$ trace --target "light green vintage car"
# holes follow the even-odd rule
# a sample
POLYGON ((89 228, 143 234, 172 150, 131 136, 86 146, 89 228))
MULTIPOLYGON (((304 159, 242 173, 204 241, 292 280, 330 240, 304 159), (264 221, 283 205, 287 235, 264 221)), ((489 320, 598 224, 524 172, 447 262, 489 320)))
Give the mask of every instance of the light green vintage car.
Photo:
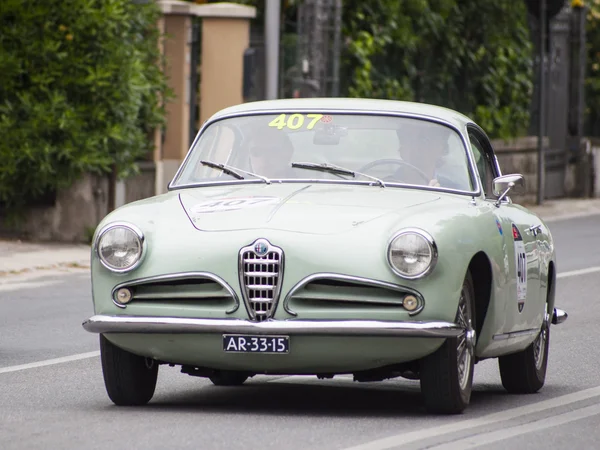
POLYGON ((419 380, 425 407, 429 412, 461 413, 470 402, 474 365, 483 359, 498 358, 502 383, 509 392, 532 393, 543 387, 547 367, 550 325, 564 322, 568 315, 555 307, 556 259, 551 232, 538 216, 511 201, 509 195, 525 189, 521 174, 502 175, 490 142, 481 128, 458 112, 425 104, 381 100, 332 98, 275 100, 237 105, 216 113, 203 126, 165 194, 127 204, 106 216, 95 231, 91 262, 94 314, 82 324, 87 331, 100 334, 101 359, 107 393, 116 405, 140 405, 149 402, 154 394, 159 364, 181 365, 181 373, 208 378, 216 385, 241 385, 252 375, 311 374, 324 379, 346 373, 363 382, 398 377, 419 380))

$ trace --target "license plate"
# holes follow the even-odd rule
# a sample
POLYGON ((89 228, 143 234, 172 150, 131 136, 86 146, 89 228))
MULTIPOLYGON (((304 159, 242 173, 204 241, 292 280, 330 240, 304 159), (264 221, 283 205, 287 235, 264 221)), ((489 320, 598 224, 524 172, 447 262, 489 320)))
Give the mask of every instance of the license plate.
POLYGON ((253 353, 289 353, 289 336, 263 336, 241 335, 223 335, 223 350, 226 352, 253 353))

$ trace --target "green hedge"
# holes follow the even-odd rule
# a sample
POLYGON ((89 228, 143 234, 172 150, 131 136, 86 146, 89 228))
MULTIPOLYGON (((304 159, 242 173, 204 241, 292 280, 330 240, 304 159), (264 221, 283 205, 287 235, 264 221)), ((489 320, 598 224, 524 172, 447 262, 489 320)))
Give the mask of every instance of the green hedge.
POLYGON ((166 91, 166 80, 160 68, 157 21, 160 13, 154 2, 133 2, 129 0, 1 0, 0 17, 0 203, 10 210, 16 209, 46 194, 68 186, 84 172, 110 172, 114 166, 123 175, 135 169, 135 162, 153 149, 152 130, 164 123, 164 111, 160 100, 166 91))
POLYGON ((525 2, 518 0, 379 0, 375 1, 345 0, 343 14, 343 34, 347 44, 344 55, 344 89, 352 96, 366 96, 433 103, 455 109, 471 116, 493 137, 509 137, 526 133, 529 122, 529 106, 533 89, 532 45, 529 35, 525 2))

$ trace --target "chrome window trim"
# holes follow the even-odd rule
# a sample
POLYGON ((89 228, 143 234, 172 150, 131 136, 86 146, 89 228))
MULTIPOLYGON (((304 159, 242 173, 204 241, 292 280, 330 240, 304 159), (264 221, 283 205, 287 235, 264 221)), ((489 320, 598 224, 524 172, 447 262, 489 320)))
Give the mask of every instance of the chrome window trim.
MULTIPOLYGON (((476 137, 484 148, 484 152, 487 152, 486 146, 488 146, 491 153, 492 159, 491 163, 493 167, 497 172, 498 176, 502 176, 502 172, 497 155, 495 152, 490 139, 482 128, 474 122, 469 122, 466 127, 466 137, 469 145, 468 146, 469 152, 472 152, 471 143, 469 133, 474 133, 476 137)), ((481 181, 479 171, 475 163, 473 169, 479 184, 481 181)), ((482 184, 481 187, 481 195, 484 200, 494 200, 490 198, 487 199, 482 184)), ((506 196, 507 203, 512 203, 510 197, 506 196)), ((475 162, 474 157, 472 162, 475 162)))
MULTIPOLYGON (((467 131, 467 138, 470 144, 468 137, 469 132, 474 131, 475 133, 480 135, 479 137, 483 138, 489 147, 491 151, 491 155, 493 156, 493 164, 496 170, 497 170, 498 176, 502 176, 502 173, 498 158, 491 143, 491 141, 483 129, 478 125, 472 122, 471 122, 466 125, 467 131)), ((474 168, 475 168, 477 174, 478 174, 478 170, 475 164, 474 168)))
POLYGON ((312 274, 302 279, 290 289, 283 302, 283 307, 286 312, 293 316, 299 315, 289 307, 289 302, 294 294, 311 282, 321 279, 336 279, 341 281, 354 282, 377 287, 393 290, 400 292, 413 294, 419 300, 419 306, 415 311, 409 312, 409 316, 414 316, 423 310, 425 302, 420 292, 414 289, 388 282, 373 279, 335 273, 322 272, 312 274))
POLYGON ((158 275, 135 279, 120 283, 113 288, 111 292, 111 297, 114 303, 121 308, 125 309, 126 305, 119 304, 115 299, 115 293, 120 289, 124 287, 134 286, 159 281, 170 281, 194 278, 205 279, 209 279, 219 284, 230 294, 233 299, 235 304, 233 308, 226 311, 226 314, 232 314, 239 308, 240 304, 239 298, 231 286, 222 278, 210 272, 181 272, 169 274, 158 275))
POLYGON ((94 254, 98 259, 102 266, 111 272, 118 274, 124 274, 132 271, 138 267, 143 261, 147 252, 147 242, 143 233, 140 228, 135 225, 125 221, 116 221, 107 224, 99 231, 93 244, 94 254), (141 245, 141 252, 137 261, 130 267, 123 269, 116 269, 111 267, 103 261, 99 253, 99 244, 104 234, 112 229, 119 227, 124 227, 129 229, 135 233, 140 241, 141 245))
POLYGON ((238 254, 238 275, 241 293, 249 316, 253 321, 257 321, 257 316, 253 308, 250 303, 248 289, 244 279, 244 261, 243 257, 244 253, 249 252, 255 253, 254 247, 257 242, 261 240, 268 242, 270 251, 273 251, 279 254, 279 267, 278 282, 276 287, 273 291, 273 301, 271 307, 270 314, 267 315, 267 319, 271 319, 274 315, 278 304, 283 282, 285 269, 285 256, 283 251, 280 247, 273 245, 267 238, 257 238, 250 244, 241 248, 238 254))
MULTIPOLYGON (((463 195, 467 195, 475 197, 482 197, 483 191, 474 160, 471 154, 468 137, 468 131, 465 136, 465 131, 470 126, 474 126, 481 130, 479 126, 472 122, 467 123, 464 131, 459 129, 452 123, 441 118, 424 114, 402 112, 383 110, 360 109, 320 108, 319 112, 327 114, 365 115, 398 117, 425 120, 447 126, 456 132, 461 138, 468 161, 468 165, 471 173, 468 175, 473 176, 476 183, 475 189, 471 191, 454 190, 438 188, 430 189, 436 191, 446 190, 463 195)), ((201 127, 189 148, 186 155, 172 179, 168 185, 168 191, 182 188, 191 187, 199 187, 212 184, 211 182, 201 183, 195 183, 192 185, 178 185, 174 184, 187 164, 191 156, 194 147, 206 128, 214 123, 228 119, 247 116, 253 116, 286 113, 298 113, 315 111, 315 107, 307 108, 309 107, 289 108, 283 108, 252 110, 225 114, 206 120, 201 127)), ((249 181, 262 182, 261 180, 248 180, 249 181)), ((237 182, 244 182, 245 180, 238 180, 237 182)), ((419 186, 420 189, 426 186, 419 186)))
POLYGON ((386 249, 386 257, 388 264, 393 272, 397 275, 408 280, 417 280, 425 277, 432 272, 437 264, 438 258, 438 249, 434 239, 429 233, 419 228, 411 227, 407 227, 400 230, 392 235, 392 236, 388 241, 386 249), (401 273, 395 268, 391 261, 390 248, 393 241, 398 237, 404 234, 418 234, 426 240, 430 246, 432 253, 432 259, 428 268, 424 271, 416 275, 408 276, 401 273))

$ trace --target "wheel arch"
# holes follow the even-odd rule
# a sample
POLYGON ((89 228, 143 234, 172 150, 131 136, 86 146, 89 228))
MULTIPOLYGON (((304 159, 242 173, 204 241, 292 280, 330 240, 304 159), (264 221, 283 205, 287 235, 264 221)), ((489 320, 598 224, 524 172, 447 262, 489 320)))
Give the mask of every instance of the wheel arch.
POLYGON ((554 261, 550 261, 548 266, 547 283, 547 294, 548 312, 551 316, 555 306, 556 277, 556 272, 555 265, 554 261))
POLYGON ((481 251, 473 256, 469 264, 468 269, 471 273, 473 280, 475 295, 475 325, 476 337, 480 336, 487 313, 491 298, 492 284, 492 267, 489 259, 485 252, 481 251))

